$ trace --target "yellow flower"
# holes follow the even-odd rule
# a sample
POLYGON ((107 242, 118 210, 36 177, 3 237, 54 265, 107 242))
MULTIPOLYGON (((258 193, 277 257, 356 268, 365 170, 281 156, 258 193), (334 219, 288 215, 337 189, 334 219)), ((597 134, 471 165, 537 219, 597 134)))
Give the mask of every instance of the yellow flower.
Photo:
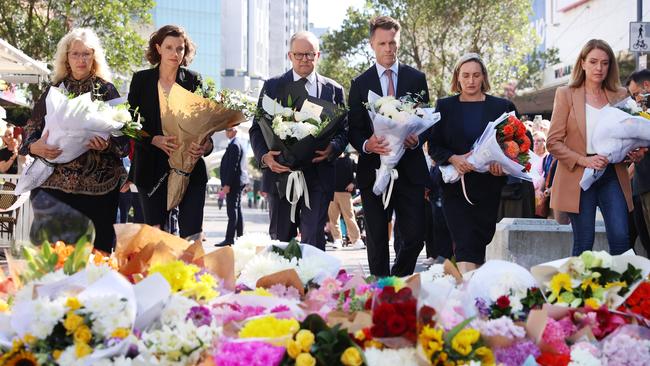
POLYGON ((310 348, 314 344, 315 338, 314 334, 310 331, 305 329, 299 331, 296 335, 296 341, 299 345, 301 348, 303 352, 309 352, 310 348))
POLYGON ((24 343, 27 344, 34 344, 37 340, 37 338, 32 335, 33 334, 27 333, 23 338, 24 343))
POLYGON ((80 326, 84 324, 84 318, 78 315, 73 312, 68 312, 65 319, 63 324, 65 329, 67 330, 66 334, 73 334, 76 329, 80 326))
POLYGON ((375 348, 380 350, 383 349, 383 345, 384 346, 381 342, 374 340, 368 340, 364 342, 364 348, 375 348))
POLYGON ((572 291, 571 283, 571 279, 568 273, 558 273, 551 279, 550 284, 551 289, 553 295, 558 296, 562 289, 568 291, 572 291))
POLYGON ((204 299, 206 300, 210 300, 218 296, 219 296, 219 292, 215 290, 212 285, 211 287, 208 283, 202 282, 188 284, 183 292, 185 296, 194 298, 198 300, 204 299))
POLYGON ((585 300, 585 306, 590 307, 593 309, 597 309, 600 307, 600 303, 597 299, 593 298, 590 298, 585 300))
POLYGON ((359 366, 363 364, 363 360, 357 348, 355 347, 348 347, 342 354, 340 359, 344 366, 359 366))
POLYGON ((82 358, 92 353, 94 351, 93 350, 88 344, 84 343, 75 343, 75 356, 78 358, 82 358))
POLYGON ((586 290, 589 286, 593 290, 597 289, 601 287, 598 283, 593 281, 593 278, 589 277, 582 282, 581 285, 582 290, 586 290))
POLYGON ((5 300, 1 299, 0 300, 0 312, 9 312, 10 308, 8 304, 5 300))
POLYGON ((79 301, 76 297, 71 297, 67 299, 66 302, 65 306, 66 306, 72 310, 76 310, 80 308, 81 307, 81 303, 79 301))
POLYGON ((463 356, 467 356, 472 350, 472 345, 478 341, 480 337, 480 333, 476 330, 471 328, 461 330, 452 340, 451 345, 452 349, 458 353, 463 356))
POLYGON ((443 330, 440 328, 435 328, 425 325, 422 329, 420 333, 419 338, 420 343, 423 347, 428 359, 432 359, 433 355, 438 352, 442 351, 444 343, 443 336, 443 330))
POLYGON ((124 339, 125 338, 130 334, 130 330, 126 328, 117 328, 112 332, 111 337, 116 338, 124 339))
POLYGON ((296 359, 296 366, 314 366, 316 365, 316 361, 314 357, 311 354, 307 353, 300 353, 296 359))
POLYGON ((160 273, 168 282, 175 293, 189 288, 196 283, 195 274, 200 270, 196 265, 190 264, 186 264, 179 260, 170 262, 155 264, 149 268, 149 274, 160 273))
POLYGON ((301 352, 301 348, 299 344, 295 341, 293 339, 289 339, 286 346, 288 355, 293 359, 296 359, 301 352))
POLYGON ((53 358, 56 360, 58 360, 60 357, 62 353, 62 351, 60 350, 54 350, 52 353, 53 358))
POLYGON ((359 330, 354 333, 354 337, 355 339, 360 341, 364 341, 366 337, 365 336, 365 332, 364 334, 363 330, 359 330))
POLYGON ((250 320, 239 332, 239 338, 277 338, 289 335, 293 336, 300 328, 299 323, 294 319, 278 319, 272 316, 268 316, 250 320))
POLYGON ((89 343, 92 338, 92 333, 89 328, 85 325, 82 325, 77 328, 74 332, 74 339, 76 343, 89 343))
POLYGON ((605 289, 608 289, 612 287, 623 287, 621 288, 627 287, 627 283, 624 281, 615 281, 617 282, 612 282, 608 283, 605 285, 605 289))
POLYGON ((476 349, 475 354, 477 356, 481 359, 481 364, 484 366, 490 366, 495 365, 495 360, 493 352, 487 347, 483 346, 476 349))
POLYGON ((39 364, 37 359, 35 355, 28 351, 24 350, 20 350, 4 360, 3 365, 8 366, 38 366, 39 364))

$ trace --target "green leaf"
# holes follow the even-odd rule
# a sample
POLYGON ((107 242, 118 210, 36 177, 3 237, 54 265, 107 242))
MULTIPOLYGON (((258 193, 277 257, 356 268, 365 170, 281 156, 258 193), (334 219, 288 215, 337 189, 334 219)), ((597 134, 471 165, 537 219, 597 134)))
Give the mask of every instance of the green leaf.
POLYGON ((451 340, 463 329, 475 318, 473 317, 469 317, 471 318, 466 319, 454 327, 448 332, 444 335, 444 340, 446 344, 450 344, 451 340))

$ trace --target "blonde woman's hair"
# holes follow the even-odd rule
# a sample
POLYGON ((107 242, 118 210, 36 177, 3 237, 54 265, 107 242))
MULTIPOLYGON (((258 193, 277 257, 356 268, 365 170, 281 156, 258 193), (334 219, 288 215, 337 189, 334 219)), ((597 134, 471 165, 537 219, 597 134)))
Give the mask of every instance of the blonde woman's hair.
POLYGON ((91 67, 91 74, 106 81, 111 81, 111 73, 106 60, 105 53, 98 36, 92 29, 86 28, 75 28, 63 37, 58 43, 54 58, 54 68, 51 80, 53 84, 57 84, 66 78, 71 72, 68 60, 68 52, 71 46, 74 41, 80 41, 87 47, 93 50, 93 63, 91 67))
POLYGON ((571 80, 568 85, 572 88, 578 88, 585 84, 586 74, 582 67, 582 62, 586 60, 587 55, 594 49, 599 49, 603 51, 608 55, 609 61, 607 76, 601 85, 606 89, 615 92, 621 87, 619 77, 619 70, 616 58, 612 49, 606 41, 598 39, 590 39, 583 47, 574 65, 571 76, 571 80))
POLYGON ((462 89, 459 80, 460 69, 463 64, 470 62, 475 62, 479 64, 481 68, 483 75, 483 80, 481 86, 481 92, 486 93, 491 89, 488 76, 487 69, 483 61, 480 56, 476 53, 468 53, 460 57, 455 66, 451 82, 451 91, 455 93, 461 93, 462 89))

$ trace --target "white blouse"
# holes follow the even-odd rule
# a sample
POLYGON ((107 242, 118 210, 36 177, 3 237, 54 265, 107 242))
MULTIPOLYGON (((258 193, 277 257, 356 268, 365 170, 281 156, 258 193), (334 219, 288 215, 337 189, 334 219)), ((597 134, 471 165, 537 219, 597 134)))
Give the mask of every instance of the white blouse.
POLYGON ((608 104, 599 109, 585 103, 586 107, 586 154, 595 154, 596 152, 592 143, 592 138, 593 132, 599 122, 599 117, 601 110, 610 105, 608 104))

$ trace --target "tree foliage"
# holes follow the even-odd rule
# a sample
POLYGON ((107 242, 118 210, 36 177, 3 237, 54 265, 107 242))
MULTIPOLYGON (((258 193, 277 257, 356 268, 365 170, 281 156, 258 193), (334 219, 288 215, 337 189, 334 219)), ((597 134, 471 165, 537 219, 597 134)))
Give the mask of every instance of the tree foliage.
POLYGON ((521 85, 534 85, 539 83, 544 57, 550 57, 545 53, 533 52, 537 43, 537 37, 529 21, 532 10, 530 0, 463 0, 368 0, 364 9, 348 9, 347 16, 340 30, 330 32, 324 37, 323 46, 326 56, 321 65, 322 72, 347 86, 349 82, 348 75, 355 75, 373 62, 373 54, 368 45, 368 21, 375 15, 390 15, 401 22, 401 44, 399 52, 399 59, 426 73, 431 94, 440 97, 448 94, 455 61, 466 52, 478 52, 487 64, 490 80, 495 94, 500 94, 505 83, 516 81, 521 85))
MULTIPOLYGON (((145 41, 137 34, 136 29, 150 23, 152 18, 149 12, 154 4, 154 0, 1 0, 0 5, 0 36, 32 58, 51 63, 59 40, 69 31, 76 27, 88 27, 94 29, 98 34, 106 51, 108 63, 114 73, 127 73, 143 64, 145 41)), ((34 95, 38 95, 41 90, 33 90, 34 95)))

